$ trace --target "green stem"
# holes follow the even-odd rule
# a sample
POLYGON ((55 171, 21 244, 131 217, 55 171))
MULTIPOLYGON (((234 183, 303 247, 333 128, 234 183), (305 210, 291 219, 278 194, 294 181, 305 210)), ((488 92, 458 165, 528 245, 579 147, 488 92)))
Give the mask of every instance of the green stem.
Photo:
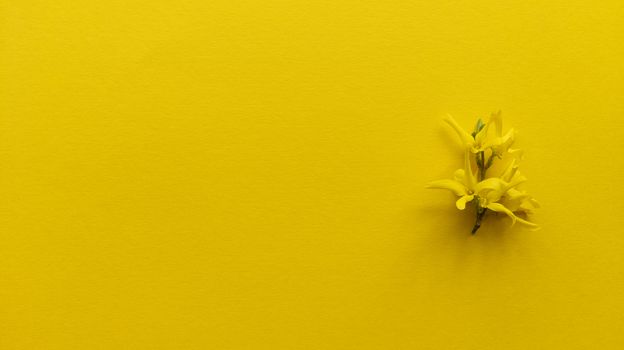
MULTIPOLYGON (((480 227, 481 226, 481 222, 488 209, 480 206, 478 198, 474 198, 476 199, 476 220, 475 224, 472 229, 471 234, 475 234, 480 227)), ((485 173, 487 169, 486 167, 484 150, 476 154, 479 158, 478 165, 478 175, 479 181, 483 181, 485 178, 485 173)))
POLYGON ((480 151, 478 155, 480 157, 479 176, 479 181, 483 181, 485 178, 485 173, 487 169, 486 166, 485 159, 485 155, 484 151, 480 151))
POLYGON ((473 227, 471 233, 474 234, 475 234, 480 227, 481 226, 481 222, 487 211, 487 208, 481 208, 477 202, 476 218, 476 221, 474 226, 473 227))

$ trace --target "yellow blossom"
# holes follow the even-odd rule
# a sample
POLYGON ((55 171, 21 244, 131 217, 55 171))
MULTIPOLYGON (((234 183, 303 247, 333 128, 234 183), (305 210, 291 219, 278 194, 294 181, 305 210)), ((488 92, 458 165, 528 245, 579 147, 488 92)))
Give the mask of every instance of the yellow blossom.
POLYGON ((515 132, 513 128, 503 135, 502 130, 502 121, 501 112, 491 114, 488 122, 484 123, 480 130, 475 130, 474 136, 469 133, 462 128, 451 115, 447 115, 444 121, 451 126, 460 138, 463 144, 470 149, 474 153, 482 152, 490 149, 494 155, 501 157, 505 152, 509 150, 515 139, 515 132), (491 131, 492 127, 495 129, 491 131))
POLYGON ((475 203, 477 221, 471 233, 476 232, 481 225, 481 221, 488 210, 504 213, 512 219, 512 225, 518 222, 532 228, 539 228, 536 224, 518 216, 519 213, 528 214, 540 205, 526 191, 516 188, 527 180, 518 170, 518 161, 522 156, 521 149, 510 149, 516 136, 513 128, 503 135, 501 114, 499 112, 491 115, 486 124, 479 118, 472 134, 467 133, 449 114, 444 120, 455 130, 465 147, 463 168, 455 171, 453 178, 435 181, 428 184, 427 188, 447 189, 459 197, 456 201, 456 207, 461 210, 465 209, 467 203, 471 202, 475 203), (486 177, 486 172, 496 157, 502 160, 505 153, 513 154, 514 156, 499 177, 486 177), (473 169, 473 159, 477 166, 476 173, 473 169), (490 155, 486 163, 486 151, 490 155))
POLYGON ((461 210, 465 209, 466 204, 477 197, 481 205, 485 207, 500 200, 508 191, 526 180, 524 177, 514 177, 514 181, 506 182, 501 178, 493 177, 477 182, 472 169, 470 155, 470 151, 466 149, 464 159, 464 168, 456 170, 453 179, 447 179, 434 181, 428 184, 427 188, 447 189, 460 197, 456 202, 457 208, 461 210))
POLYGON ((428 184, 426 188, 432 188, 445 189, 449 190, 460 197, 456 202, 457 208, 461 210, 465 209, 466 203, 472 201, 475 196, 477 183, 472 170, 470 158, 470 151, 466 148, 464 160, 464 168, 456 170, 454 175, 454 179, 447 179, 434 181, 428 184))

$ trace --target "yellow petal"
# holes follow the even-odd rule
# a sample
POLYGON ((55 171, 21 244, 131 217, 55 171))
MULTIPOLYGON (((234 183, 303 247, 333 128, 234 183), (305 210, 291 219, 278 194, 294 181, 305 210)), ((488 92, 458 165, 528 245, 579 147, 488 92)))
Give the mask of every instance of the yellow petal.
POLYGON ((526 180, 526 178, 522 176, 516 176, 512 182, 507 182, 501 179, 496 177, 488 178, 476 184, 474 192, 477 195, 481 198, 486 198, 486 203, 493 202, 497 202, 513 188, 526 180))
POLYGON ((513 212, 519 210, 526 211, 525 208, 529 208, 527 206, 523 207, 523 203, 528 202, 530 195, 525 192, 522 192, 512 188, 507 191, 502 202, 503 205, 513 212))
POLYGON ((473 137, 460 126, 451 115, 447 115, 444 119, 444 121, 452 127, 458 135, 463 143, 466 145, 471 145, 475 142, 474 141, 473 137))
POLYGON ((505 153, 509 151, 509 149, 513 144, 515 140, 515 132, 513 128, 507 132, 505 136, 501 137, 498 141, 497 139, 498 145, 493 147, 493 152, 499 156, 503 156, 505 153))
POLYGON ((527 213, 532 213, 534 209, 539 208, 539 205, 535 199, 529 196, 527 196, 527 197, 523 199, 519 206, 518 205, 517 211, 519 211, 527 213))
POLYGON ((512 225, 516 223, 517 217, 511 211, 501 204, 499 203, 488 203, 487 208, 496 212, 500 212, 504 213, 509 216, 512 220, 512 225))
POLYGON ((516 134, 515 129, 511 128, 503 138, 502 137, 503 141, 507 150, 509 148, 514 144, 515 140, 515 136, 516 134))
POLYGON ((512 127, 505 135, 501 137, 502 143, 507 144, 509 145, 507 146, 511 146, 511 144, 515 139, 515 131, 512 127))
POLYGON ((482 148, 485 149, 492 148, 495 154, 501 156, 508 151, 509 147, 513 144, 515 137, 515 133, 514 129, 510 129, 505 136, 491 138, 482 144, 482 148))
POLYGON ((518 222, 530 227, 536 228, 540 227, 536 224, 528 221, 518 217, 511 211, 500 203, 488 203, 487 208, 496 212, 500 212, 504 213, 509 216, 512 220, 512 225, 518 222))
POLYGON ((466 149, 465 152, 464 160, 465 178, 465 183, 468 188, 468 189, 473 190, 475 189, 477 183, 472 170, 471 161, 471 153, 470 149, 466 149))
POLYGON ((532 222, 530 222, 521 218, 516 216, 517 222, 518 222, 535 230, 540 228, 539 225, 536 224, 532 222))
POLYGON ((495 126, 496 136, 500 137, 502 134, 502 120, 501 111, 498 111, 498 112, 491 114, 488 124, 494 124, 495 126))
POLYGON ((464 210, 466 206, 466 203, 471 201, 474 199, 474 195, 467 195, 460 197, 456 202, 456 207, 461 210, 464 210))
POLYGON ((482 181, 477 184, 475 192, 479 197, 486 198, 488 202, 496 202, 504 195, 507 190, 507 183, 500 178, 492 177, 493 178, 488 178, 482 181))
POLYGON ((464 184, 461 183, 454 180, 444 179, 446 180, 440 180, 434 181, 428 184, 425 188, 434 189, 445 189, 451 191, 458 196, 462 196, 467 195, 467 190, 464 184))
POLYGON ((485 193, 491 191, 501 191, 507 187, 507 183, 500 178, 495 177, 491 177, 484 180, 480 182, 476 185, 476 190, 477 194, 485 193))
POLYGON ((509 164, 503 173, 503 174, 499 177, 505 181, 509 182, 514 176, 518 168, 518 166, 515 157, 509 164))
POLYGON ((508 184, 507 187, 507 189, 515 187, 522 183, 526 182, 528 180, 525 176, 521 175, 517 172, 516 171, 515 175, 508 184))

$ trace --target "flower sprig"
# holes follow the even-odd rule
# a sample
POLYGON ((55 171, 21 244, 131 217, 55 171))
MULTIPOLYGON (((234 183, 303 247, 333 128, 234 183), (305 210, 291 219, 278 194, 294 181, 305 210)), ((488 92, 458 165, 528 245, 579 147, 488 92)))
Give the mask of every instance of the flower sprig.
POLYGON ((452 179, 437 180, 428 184, 427 188, 445 189, 449 190, 459 197, 456 201, 456 207, 461 210, 465 210, 467 203, 473 203, 475 210, 475 223, 470 233, 475 234, 480 227, 485 216, 488 211, 504 213, 512 219, 512 225, 517 222, 536 230, 538 225, 521 217, 531 213, 540 205, 527 192, 516 188, 527 180, 518 170, 518 165, 523 152, 519 149, 511 148, 515 139, 515 132, 513 128, 503 134, 501 112, 492 114, 487 122, 479 118, 471 134, 467 132, 449 115, 443 120, 453 128, 463 143, 464 148, 464 167, 456 170, 452 179), (496 160, 506 160, 511 158, 505 168, 499 176, 486 176, 487 172, 492 166, 496 160))

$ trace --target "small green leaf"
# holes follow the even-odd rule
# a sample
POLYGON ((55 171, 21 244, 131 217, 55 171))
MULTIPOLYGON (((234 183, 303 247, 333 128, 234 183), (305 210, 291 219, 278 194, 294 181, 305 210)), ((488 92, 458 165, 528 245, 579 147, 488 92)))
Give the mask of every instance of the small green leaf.
POLYGON ((485 125, 485 124, 481 118, 479 118, 475 126, 474 130, 471 135, 474 139, 478 133, 482 130, 485 125))

